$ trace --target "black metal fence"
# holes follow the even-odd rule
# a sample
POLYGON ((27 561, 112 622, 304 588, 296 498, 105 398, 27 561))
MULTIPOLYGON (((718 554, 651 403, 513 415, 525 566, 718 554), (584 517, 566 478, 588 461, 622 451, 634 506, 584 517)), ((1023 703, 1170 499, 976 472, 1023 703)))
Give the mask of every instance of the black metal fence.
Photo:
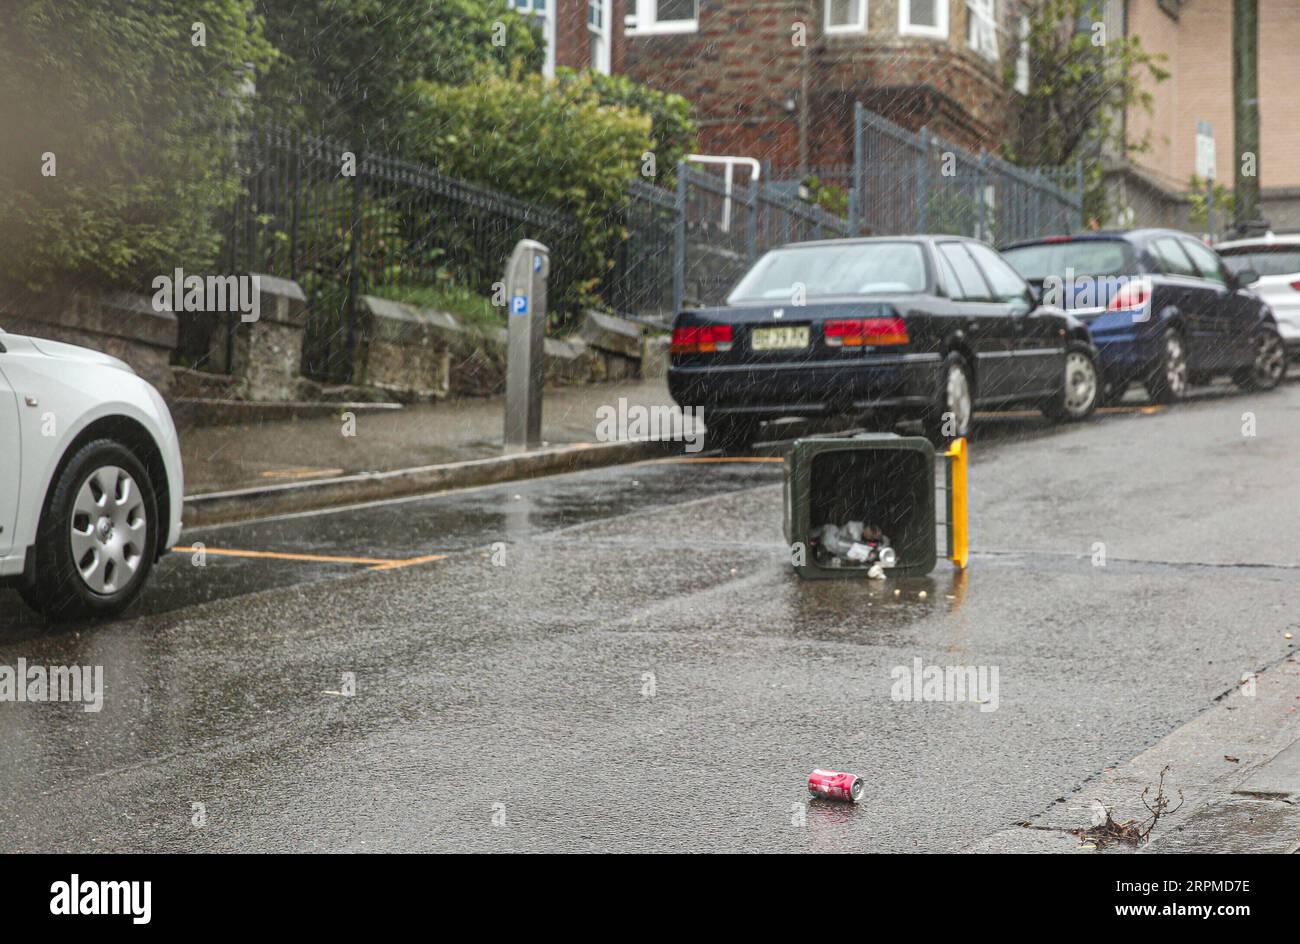
POLYGON ((674 310, 686 305, 712 305, 721 303, 732 287, 761 254, 785 243, 804 240, 841 237, 849 234, 848 221, 767 183, 752 180, 728 189, 723 174, 682 165, 677 172, 677 224, 674 242, 674 310))
MULTIPOLYGON (((542 240, 552 251, 551 296, 560 311, 583 275, 575 263, 580 236, 577 225, 560 213, 450 176, 427 166, 378 155, 353 153, 337 142, 270 125, 248 134, 239 151, 247 186, 232 215, 222 259, 232 272, 249 271, 295 279, 311 301, 304 366, 309 376, 335 381, 350 380, 352 354, 358 328, 356 299, 360 294, 386 289, 457 284, 490 298, 516 241, 524 237, 542 240)), ((191 355, 209 349, 210 341, 191 330, 183 340, 191 355)))
MULTIPOLYGON (((995 244, 1055 233, 1068 233, 1082 228, 1082 182, 1072 190, 1061 187, 1061 171, 1048 175, 1018 167, 985 152, 973 154, 924 129, 915 134, 867 110, 860 103, 855 106, 853 177, 848 205, 852 232, 890 235, 905 233, 946 233, 970 235, 995 244)), ((1076 183, 1081 176, 1081 164, 1072 170, 1076 183)))
MULTIPOLYGON (((490 298, 517 240, 538 239, 551 248, 551 308, 561 323, 593 299, 614 312, 646 322, 666 324, 681 306, 717 304, 762 252, 787 242, 868 233, 948 232, 969 234, 994 242, 1078 228, 1081 199, 1047 176, 1018 168, 984 153, 975 156, 928 133, 913 134, 858 106, 855 110, 855 163, 850 167, 813 168, 813 175, 848 192, 848 219, 802 199, 788 187, 749 179, 729 185, 721 172, 680 164, 674 193, 635 179, 605 222, 605 259, 599 258, 572 216, 443 174, 431 167, 380 155, 351 152, 341 144, 271 124, 244 134, 238 154, 246 188, 232 211, 222 259, 229 272, 257 272, 296 280, 308 295, 310 315, 303 366, 309 376, 339 382, 349 380, 358 329, 358 295, 379 291, 399 294, 451 283, 490 298)), ((200 365, 213 347, 213 322, 182 318, 181 358, 200 365)), ((228 351, 234 325, 225 326, 228 351)))

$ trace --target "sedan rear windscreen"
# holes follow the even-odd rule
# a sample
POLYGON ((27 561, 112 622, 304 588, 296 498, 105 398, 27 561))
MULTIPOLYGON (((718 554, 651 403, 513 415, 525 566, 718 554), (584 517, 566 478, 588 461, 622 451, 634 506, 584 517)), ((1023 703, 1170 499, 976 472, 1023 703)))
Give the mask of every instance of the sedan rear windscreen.
POLYGON ((1116 276, 1132 274, 1136 269, 1133 250, 1127 243, 1119 240, 1076 240, 1072 241, 1034 244, 1004 250, 1001 255, 1028 281, 1041 282, 1049 277, 1064 278, 1070 270, 1076 277, 1099 276, 1116 276))
POLYGON ((1289 246, 1231 248, 1220 250, 1220 254, 1230 271, 1237 274, 1251 269, 1261 276, 1291 275, 1300 273, 1300 246, 1289 246))
POLYGON ((909 242, 881 242, 794 246, 772 251, 763 256, 739 283, 727 299, 732 305, 740 301, 794 301, 801 296, 807 298, 854 295, 918 293, 926 291, 928 282, 921 245, 909 242))

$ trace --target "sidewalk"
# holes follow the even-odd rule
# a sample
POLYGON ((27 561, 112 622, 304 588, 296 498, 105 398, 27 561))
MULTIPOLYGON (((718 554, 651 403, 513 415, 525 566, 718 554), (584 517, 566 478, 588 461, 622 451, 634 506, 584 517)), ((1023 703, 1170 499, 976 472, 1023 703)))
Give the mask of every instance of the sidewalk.
MULTIPOLYGON (((672 407, 664 379, 546 390, 543 399, 543 449, 523 455, 506 455, 503 449, 504 397, 468 398, 391 410, 356 412, 350 420, 337 416, 237 425, 179 429, 186 480, 186 524, 191 525, 238 517, 236 505, 257 505, 254 515, 444 488, 637 460, 684 448, 680 426, 674 430, 675 443, 639 436, 610 439, 598 432, 598 409, 618 410, 621 398, 630 407, 672 407), (227 506, 219 515, 211 512, 218 504, 227 506)), ((694 433, 694 424, 687 424, 686 434, 694 433)))

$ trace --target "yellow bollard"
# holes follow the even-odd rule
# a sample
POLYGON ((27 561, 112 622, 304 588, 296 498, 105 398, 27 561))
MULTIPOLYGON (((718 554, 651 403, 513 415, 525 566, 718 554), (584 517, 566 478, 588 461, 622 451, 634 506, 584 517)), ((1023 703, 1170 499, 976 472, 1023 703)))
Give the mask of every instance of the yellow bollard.
POLYGON ((967 568, 969 556, 968 502, 967 485, 968 447, 966 438, 960 438, 953 441, 944 456, 947 460, 946 473, 948 502, 947 513, 947 526, 948 558, 961 569, 967 568))

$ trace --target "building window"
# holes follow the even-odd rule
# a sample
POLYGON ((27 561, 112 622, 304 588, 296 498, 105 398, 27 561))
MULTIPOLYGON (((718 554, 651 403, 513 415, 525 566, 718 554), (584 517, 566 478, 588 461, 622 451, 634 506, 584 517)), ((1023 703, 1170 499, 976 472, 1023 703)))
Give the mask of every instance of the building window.
POLYGON ((867 0, 825 0, 825 33, 837 33, 864 32, 867 26, 867 0))
POLYGON ((990 61, 996 61, 999 57, 997 20, 996 19, 996 0, 966 0, 968 12, 968 45, 990 61))
POLYGON ((636 14, 627 18, 626 24, 631 35, 642 34, 695 32, 698 28, 698 0, 635 0, 636 14))
POLYGON ((508 0, 510 6, 523 15, 537 17, 541 22, 546 53, 543 69, 543 74, 548 78, 553 78, 555 74, 556 62, 555 17, 554 0, 508 0))
POLYGON ((899 34, 944 38, 948 37, 948 0, 899 0, 899 34))
POLYGON ((1016 65, 1014 87, 1016 91, 1023 95, 1028 95, 1030 88, 1030 44, 1029 40, 1031 29, 1029 16, 1022 15, 1019 19, 1018 34, 1019 38, 1016 65))
POLYGON ((588 31, 590 62, 590 69, 605 74, 611 74, 611 47, 609 25, 611 0, 588 0, 588 31))

